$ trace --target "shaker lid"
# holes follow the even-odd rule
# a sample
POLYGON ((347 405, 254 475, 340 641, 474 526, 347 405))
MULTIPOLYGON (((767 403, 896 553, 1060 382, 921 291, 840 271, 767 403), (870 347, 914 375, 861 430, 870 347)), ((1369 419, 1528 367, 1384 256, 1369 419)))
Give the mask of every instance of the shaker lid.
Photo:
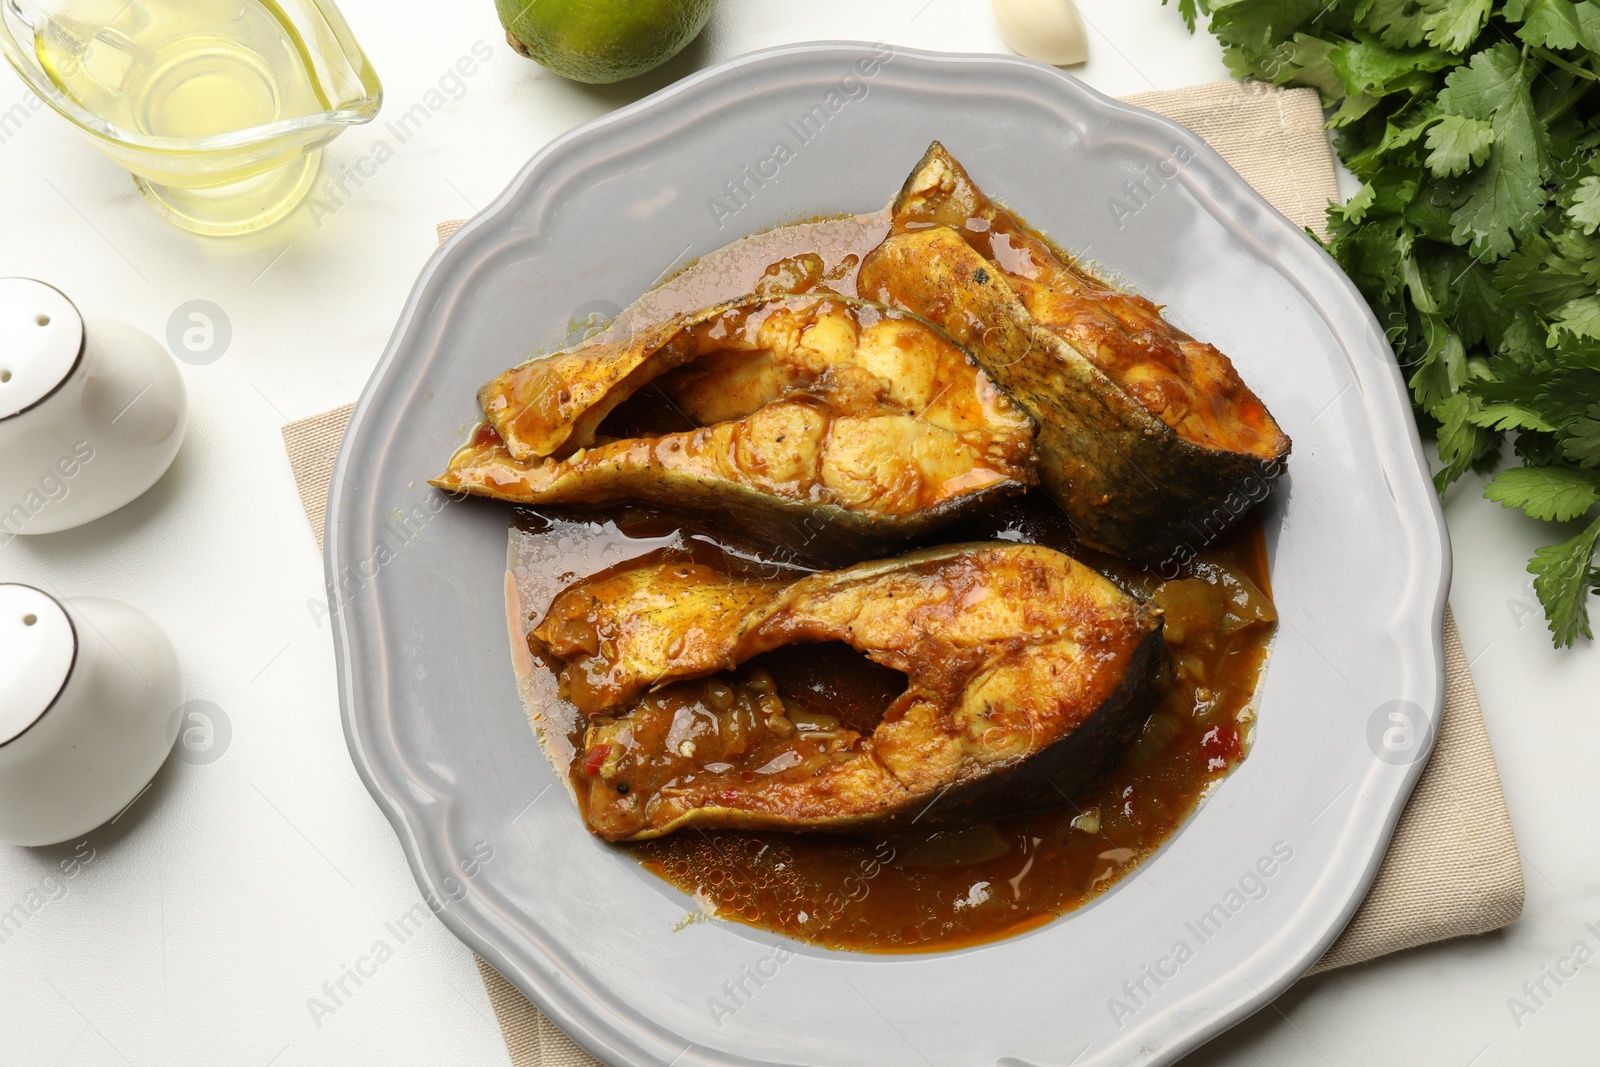
POLYGON ((69 678, 75 661, 77 648, 76 633, 61 603, 36 588, 19 584, 0 584, 0 746, 27 731, 51 706, 69 678))
POLYGON ((85 337, 82 316, 62 292, 32 278, 0 278, 0 421, 20 413, 46 399, 73 372, 83 351, 85 337))

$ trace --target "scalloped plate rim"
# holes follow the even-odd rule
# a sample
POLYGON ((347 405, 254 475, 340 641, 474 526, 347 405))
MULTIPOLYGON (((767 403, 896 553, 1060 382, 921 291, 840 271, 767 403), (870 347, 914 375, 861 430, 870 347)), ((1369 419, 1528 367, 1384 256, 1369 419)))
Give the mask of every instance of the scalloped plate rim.
MULTIPOLYGON (((348 602, 335 577, 348 552, 341 514, 354 445, 367 431, 375 396, 399 363, 425 297, 446 287, 453 254, 476 233, 531 194, 539 170, 602 130, 682 103, 743 68, 829 52, 866 54, 882 45, 848 41, 819 41, 783 45, 734 57, 689 76, 646 97, 557 136, 535 154, 495 200, 433 253, 407 298, 396 327, 354 409, 334 469, 327 507, 326 572, 341 608, 348 602)), ((1234 996, 1230 1004, 1191 1024, 1153 1054, 1092 1062, 1170 1063, 1271 1001, 1316 962, 1359 907, 1384 855, 1388 840, 1427 759, 1419 758, 1404 768, 1389 773, 1375 767, 1370 775, 1387 774, 1387 796, 1370 800, 1377 841, 1355 892, 1325 916, 1296 953, 1281 960, 1276 980, 1234 996)), ((893 46, 892 56, 924 64, 1015 68, 1025 76, 1051 75, 1076 105, 1184 140, 1195 151, 1199 177, 1234 199, 1213 213, 1225 217, 1241 207, 1278 231, 1275 238, 1305 238, 1191 131, 1165 117, 1102 95, 1058 69, 1007 55, 933 52, 893 46)), ((492 913, 474 913, 472 922, 456 907, 444 907, 435 915, 459 938, 514 984, 580 1045, 608 1062, 663 1065, 567 988, 539 978, 513 956, 496 933, 492 913)), ((416 779, 389 774, 374 758, 385 754, 363 730, 367 720, 353 706, 350 612, 336 611, 333 626, 341 716, 347 743, 357 772, 395 831, 420 889, 430 901, 441 898, 440 885, 424 861, 437 853, 424 845, 430 830, 443 833, 401 796, 399 786, 416 779)), ((1434 542, 1420 536, 1412 548, 1437 550, 1440 564, 1430 598, 1427 588, 1413 589, 1406 607, 1430 620, 1426 651, 1439 683, 1428 713, 1435 738, 1444 698, 1442 625, 1450 572, 1450 547, 1439 501, 1430 491, 1422 518, 1430 520, 1434 542)), ((1319 292, 1341 298, 1365 329, 1340 331, 1328 320, 1328 329, 1340 338, 1388 348, 1376 319, 1335 263, 1316 247, 1312 267, 1332 289, 1319 292)), ((1409 417, 1409 401, 1397 367, 1389 360, 1389 399, 1405 411, 1412 462, 1426 471, 1421 442, 1409 417)), ((674 1062, 765 1067, 768 1061, 712 1054, 674 1062)), ((1376 371, 1351 360, 1352 372, 1367 385, 1376 371)), ((1002 1067, 1028 1067, 1028 1061, 1001 1055, 1002 1067)), ((1284 275, 1304 292, 1303 279, 1278 263, 1284 275)), ((1426 575, 1412 585, 1427 586, 1426 575)), ((626 1006, 613 998, 612 1010, 626 1006)))

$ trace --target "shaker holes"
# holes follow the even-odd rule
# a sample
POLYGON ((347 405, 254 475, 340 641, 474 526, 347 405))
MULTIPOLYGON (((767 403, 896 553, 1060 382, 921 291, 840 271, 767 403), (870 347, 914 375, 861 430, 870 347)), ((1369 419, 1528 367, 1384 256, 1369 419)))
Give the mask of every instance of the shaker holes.
POLYGON ((23 616, 22 621, 25 626, 34 626, 37 622, 37 616, 31 613, 23 616))

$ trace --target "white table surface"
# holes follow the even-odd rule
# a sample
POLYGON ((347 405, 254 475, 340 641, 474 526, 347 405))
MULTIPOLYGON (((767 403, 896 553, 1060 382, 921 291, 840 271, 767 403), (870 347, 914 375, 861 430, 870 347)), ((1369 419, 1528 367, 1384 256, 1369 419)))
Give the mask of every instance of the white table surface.
MULTIPOLYGON (((665 69, 622 88, 568 84, 506 50, 490 1, 346 0, 345 12, 387 85, 386 114, 333 144, 326 174, 374 149, 387 120, 408 109, 480 40, 494 57, 333 215, 314 222, 307 211, 255 238, 204 241, 169 227, 146 208, 125 176, 47 110, 0 135, 0 273, 40 277, 61 286, 86 310, 120 317, 162 338, 174 308, 199 297, 221 305, 233 325, 231 348, 212 365, 183 367, 192 405, 188 439, 174 467, 146 497, 89 527, 0 546, 0 579, 32 582, 63 595, 107 595, 141 607, 169 631, 180 651, 192 697, 215 702, 232 726, 229 748, 211 764, 170 761, 150 790, 114 825, 90 834, 76 878, 60 880, 57 863, 72 851, 0 847, 0 913, 29 898, 46 903, 0 943, 0 1065, 506 1065, 508 1056, 468 951, 432 919, 402 945, 385 926, 420 900, 396 840, 354 773, 341 734, 328 629, 318 621, 324 578, 281 446, 280 425, 354 399, 379 355, 415 276, 434 246, 433 222, 471 214, 500 191, 531 153, 557 134, 704 65, 753 49, 803 39, 865 39, 930 49, 1005 51, 984 0, 724 0, 703 38, 665 69), (314 1014, 307 1003, 383 939, 394 953, 332 1013, 314 1014)), ((1600 952, 1600 881, 1593 830, 1600 807, 1600 651, 1552 652, 1522 564, 1547 530, 1481 499, 1482 479, 1467 478, 1446 501, 1457 562, 1453 601, 1477 678, 1527 871, 1527 914, 1508 932, 1429 948, 1306 981, 1186 1062, 1201 1064, 1487 1065, 1585 1061, 1600 1000, 1600 977, 1587 965, 1519 1021, 1507 1003, 1581 941, 1600 952)), ((1113 95, 1199 83, 1226 75, 1214 40, 1187 37, 1175 12, 1149 0, 1079 0, 1092 30, 1092 61, 1076 73, 1113 95)), ((24 96, 20 81, 0 72, 0 114, 24 96)))

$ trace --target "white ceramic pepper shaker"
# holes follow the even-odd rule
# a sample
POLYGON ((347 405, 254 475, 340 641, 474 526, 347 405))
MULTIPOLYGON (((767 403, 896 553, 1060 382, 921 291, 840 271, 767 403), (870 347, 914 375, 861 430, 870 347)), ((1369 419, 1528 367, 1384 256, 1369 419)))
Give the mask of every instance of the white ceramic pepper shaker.
POLYGON ((90 522, 128 503, 151 487, 174 460, 184 435, 187 410, 186 391, 175 361, 155 339, 125 323, 103 318, 84 319, 66 295, 44 283, 28 278, 0 278, 0 544, 18 535, 54 532, 90 522))
POLYGON ((57 599, 33 587, 0 583, 0 842, 40 846, 75 839, 111 819, 139 794, 167 758, 175 738, 183 685, 176 653, 165 633, 148 617, 121 602, 96 598, 57 599))

